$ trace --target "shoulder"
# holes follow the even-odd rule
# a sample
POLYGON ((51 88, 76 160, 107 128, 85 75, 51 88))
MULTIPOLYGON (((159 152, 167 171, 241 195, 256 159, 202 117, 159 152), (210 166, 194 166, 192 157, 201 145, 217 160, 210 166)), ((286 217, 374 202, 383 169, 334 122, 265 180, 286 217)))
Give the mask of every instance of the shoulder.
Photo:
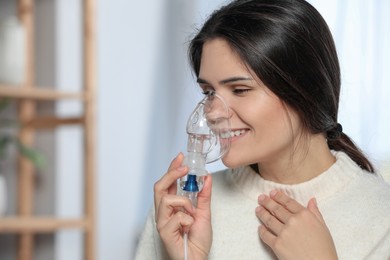
POLYGON ((388 223, 390 228, 390 186, 379 174, 366 173, 362 179, 359 186, 361 191, 360 190, 360 194, 364 208, 367 210, 371 210, 374 214, 377 213, 376 218, 381 218, 388 223))
POLYGON ((380 174, 368 172, 362 169, 351 159, 344 152, 334 152, 337 160, 333 168, 333 175, 337 177, 331 179, 334 184, 327 182, 327 188, 331 189, 334 186, 338 186, 337 191, 332 195, 323 201, 324 205, 324 208, 328 209, 327 214, 338 216, 346 214, 352 214, 358 212, 360 213, 353 218, 356 219, 360 216, 364 219, 374 218, 378 220, 381 219, 390 225, 390 185, 384 180, 380 174))
MULTIPOLYGON (((368 172, 362 169, 344 153, 338 152, 336 156, 338 163, 335 173, 341 176, 350 176, 349 181, 342 187, 330 198, 329 202, 343 209, 343 211, 351 213, 350 210, 357 212, 359 212, 359 216, 369 218, 374 217, 378 220, 381 219, 390 225, 390 185, 383 178, 380 174, 368 172)), ((328 206, 332 207, 334 206, 330 205, 328 206)))
POLYGON ((359 193, 362 202, 365 202, 365 207, 373 209, 377 208, 378 210, 380 209, 388 213, 386 217, 390 224, 390 184, 385 181, 382 176, 376 173, 370 173, 363 171, 362 175, 357 183, 357 187, 359 191, 356 192, 359 193))
POLYGON ((390 184, 384 180, 384 178, 379 173, 373 172, 375 173, 368 172, 359 168, 355 171, 358 176, 352 184, 352 186, 355 186, 356 192, 363 201, 366 201, 373 205, 380 204, 382 209, 384 208, 390 211, 390 184))
POLYGON ((358 186, 360 190, 356 190, 361 194, 368 193, 375 197, 382 196, 389 198, 390 194, 390 184, 386 182, 380 174, 375 172, 371 173, 367 171, 362 169, 349 157, 345 153, 341 152, 333 152, 337 159, 336 167, 335 168, 335 172, 340 175, 348 175, 352 176, 351 181, 352 187, 358 186))
MULTIPOLYGON (((334 194, 319 202, 320 210, 331 233, 336 245, 340 259, 361 259, 367 257, 370 259, 383 259, 383 256, 390 250, 389 246, 390 232, 390 186, 378 173, 370 173, 362 169, 347 156, 339 153, 336 157, 338 161, 334 174, 341 176, 348 176, 347 181, 342 184, 334 194)), ((336 182, 332 185, 336 186, 336 182)))

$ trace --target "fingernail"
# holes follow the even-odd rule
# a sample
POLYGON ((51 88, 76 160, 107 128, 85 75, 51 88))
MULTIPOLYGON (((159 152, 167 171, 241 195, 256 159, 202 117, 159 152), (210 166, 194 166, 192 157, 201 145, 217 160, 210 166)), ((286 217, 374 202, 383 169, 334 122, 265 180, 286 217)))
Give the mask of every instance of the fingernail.
POLYGON ((272 190, 270 193, 271 198, 272 197, 275 196, 278 192, 278 190, 272 190))
POLYGON ((314 196, 313 201, 316 207, 318 207, 317 201, 315 197, 314 196))
POLYGON ((188 168, 185 166, 179 166, 181 167, 177 168, 178 171, 183 172, 188 168))
POLYGON ((259 205, 257 208, 256 206, 255 212, 258 213, 261 211, 261 207, 259 205))
POLYGON ((260 202, 265 201, 263 200, 267 197, 263 194, 261 194, 258 198, 259 203, 260 202))

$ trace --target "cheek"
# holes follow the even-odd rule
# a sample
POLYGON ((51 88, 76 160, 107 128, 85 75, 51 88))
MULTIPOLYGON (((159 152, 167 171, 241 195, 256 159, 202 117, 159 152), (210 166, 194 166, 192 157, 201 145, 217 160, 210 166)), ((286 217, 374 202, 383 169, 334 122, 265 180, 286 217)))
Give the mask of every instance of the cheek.
POLYGON ((250 125, 254 128, 256 134, 264 133, 271 134, 279 133, 283 132, 288 128, 290 128, 290 119, 286 111, 282 105, 274 102, 270 102, 263 105, 251 108, 247 113, 243 113, 244 120, 247 120, 250 125))
POLYGON ((294 136, 296 136, 296 126, 298 123, 295 114, 291 112, 280 103, 274 102, 261 107, 258 107, 250 113, 245 114, 245 120, 251 120, 249 124, 252 129, 252 138, 248 139, 249 141, 248 146, 250 146, 252 151, 256 151, 256 154, 259 153, 260 157, 266 158, 267 154, 271 155, 278 151, 289 149, 289 147, 293 146, 294 136), (250 115, 251 119, 248 119, 250 115))
POLYGON ((232 143, 230 151, 223 159, 224 164, 229 167, 234 168, 242 165, 246 165, 268 159, 272 156, 292 147, 294 136, 296 135, 299 122, 297 115, 292 110, 285 106, 277 99, 268 98, 255 102, 248 102, 235 107, 235 114, 233 126, 240 126, 244 125, 251 129, 247 136, 236 142, 232 143))

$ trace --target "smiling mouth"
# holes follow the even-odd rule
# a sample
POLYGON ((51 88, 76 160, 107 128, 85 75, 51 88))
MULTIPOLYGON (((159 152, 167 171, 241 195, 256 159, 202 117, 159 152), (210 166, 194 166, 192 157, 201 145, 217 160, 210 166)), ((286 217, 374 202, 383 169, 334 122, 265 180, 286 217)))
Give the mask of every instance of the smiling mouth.
POLYGON ((232 130, 229 132, 225 132, 221 134, 221 137, 224 138, 231 138, 240 136, 244 134, 249 130, 246 129, 242 129, 238 130, 232 130))

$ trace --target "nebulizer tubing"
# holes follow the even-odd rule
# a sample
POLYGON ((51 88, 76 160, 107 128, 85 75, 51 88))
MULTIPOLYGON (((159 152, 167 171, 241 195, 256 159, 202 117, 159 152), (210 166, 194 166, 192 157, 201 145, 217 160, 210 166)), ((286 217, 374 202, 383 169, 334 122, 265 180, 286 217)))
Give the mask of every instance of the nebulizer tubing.
MULTIPOLYGON (((197 199, 198 193, 202 190, 204 182, 204 177, 208 174, 206 170, 206 163, 214 162, 221 158, 227 152, 230 147, 230 132, 229 109, 223 98, 214 92, 210 92, 207 96, 200 101, 188 119, 186 131, 188 135, 187 150, 187 154, 182 164, 187 166, 189 170, 187 175, 179 179, 178 184, 178 194, 187 197, 192 203, 194 207, 197 207, 197 199)), ((184 259, 188 260, 188 232, 183 233, 184 249, 184 259)))

